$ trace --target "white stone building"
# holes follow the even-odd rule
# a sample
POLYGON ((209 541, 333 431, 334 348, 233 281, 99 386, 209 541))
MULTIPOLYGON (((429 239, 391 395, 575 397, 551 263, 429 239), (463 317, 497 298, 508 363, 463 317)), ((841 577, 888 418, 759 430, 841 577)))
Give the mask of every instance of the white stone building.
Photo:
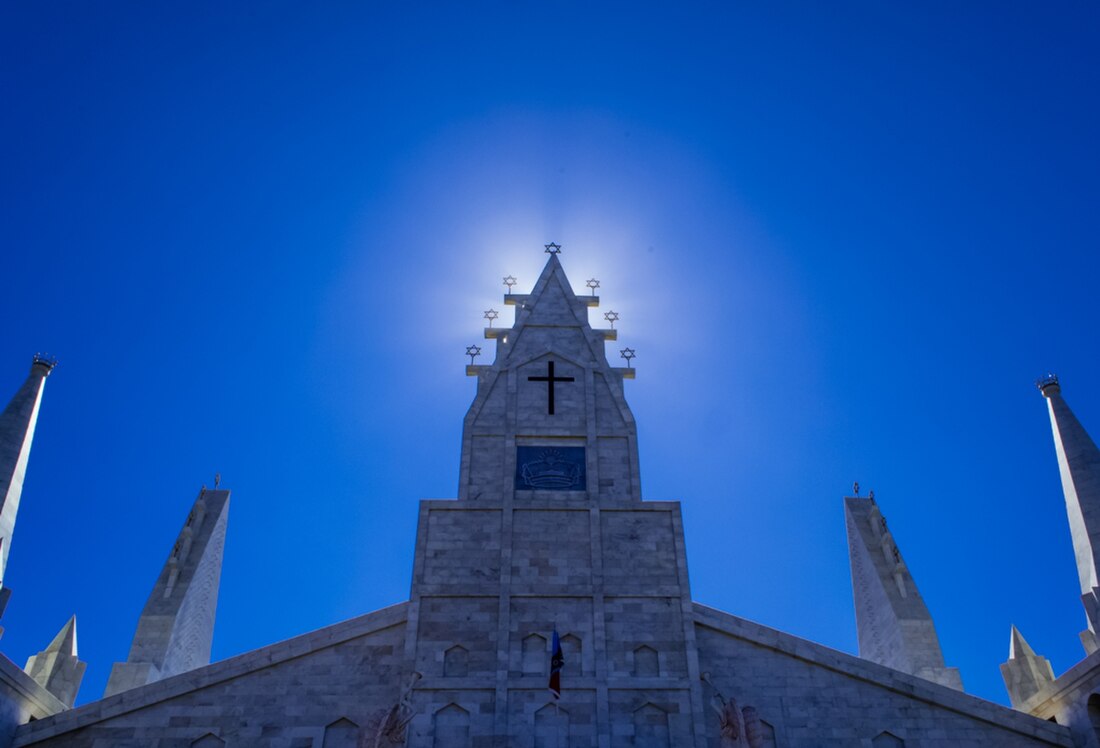
MULTIPOLYGON (((1100 585, 1093 539, 1100 541, 1100 453, 1060 398, 1056 379, 1043 380, 1043 394, 1048 398, 1089 625, 1082 637, 1089 656, 1058 679, 1014 629, 1011 659, 1002 667, 1014 710, 964 694, 958 671, 945 665, 931 616, 873 498, 849 497, 845 502, 861 657, 845 654, 705 606, 691 598, 679 502, 643 500, 635 424, 623 391, 634 369, 610 367, 603 347, 617 332, 592 327, 587 318, 599 297, 575 295, 551 244, 549 260, 531 292, 504 297, 515 310, 514 325, 484 330, 496 347, 493 363, 466 367, 479 385, 464 423, 457 499, 421 501, 409 600, 220 662, 209 663, 223 545, 226 541, 229 491, 202 490, 140 617, 129 658, 114 666, 105 697, 72 709, 84 665, 77 658, 75 619, 23 670, 0 655, 0 746, 349 748, 405 745, 418 748, 580 747, 584 748, 898 746, 1100 746, 1100 654, 1096 654, 1100 585), (561 646, 560 701, 548 689, 557 637, 561 646)), ((36 358, 30 378, 0 418, 0 586, 48 363, 36 358)))

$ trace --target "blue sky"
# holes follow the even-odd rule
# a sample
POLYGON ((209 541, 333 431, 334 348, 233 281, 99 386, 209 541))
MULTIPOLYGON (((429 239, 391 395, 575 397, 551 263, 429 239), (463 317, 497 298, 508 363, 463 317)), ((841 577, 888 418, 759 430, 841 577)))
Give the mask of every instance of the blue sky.
POLYGON ((101 695, 112 662, 125 658, 139 612, 199 488, 220 471, 233 496, 214 651, 219 659, 408 598, 417 500, 455 496, 461 420, 475 392, 462 357, 511 272, 526 289, 542 267, 542 243, 556 239, 574 287, 595 274, 640 372, 626 391, 639 425, 644 496, 683 501, 693 595, 699 601, 845 651, 856 651, 842 502, 854 479, 874 490, 938 625, 948 664, 959 666, 969 692, 1004 703, 999 671, 1013 621, 1059 674, 1079 659, 1083 615, 1045 406, 1032 380, 1052 368, 1078 418, 1100 438, 1100 359, 1096 349, 1100 108, 1099 9, 1084 3, 864 3, 827 4, 301 4, 11 4, 0 7, 0 243, 3 273, 0 398, 16 391, 36 350, 55 353, 5 582, 14 589, 0 649, 22 665, 75 611, 88 670, 80 701, 101 695))

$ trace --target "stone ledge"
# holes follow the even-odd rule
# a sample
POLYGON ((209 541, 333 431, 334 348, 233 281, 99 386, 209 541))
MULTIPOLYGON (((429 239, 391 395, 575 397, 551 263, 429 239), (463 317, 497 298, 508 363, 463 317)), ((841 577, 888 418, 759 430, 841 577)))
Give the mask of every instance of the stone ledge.
MULTIPOLYGON (((504 305, 517 306, 524 307, 532 297, 532 294, 504 294, 504 305)), ((588 307, 598 307, 600 297, 593 295, 583 296, 574 294, 576 300, 588 307)))
POLYGON ((791 635, 693 602, 696 623, 784 654, 931 704, 1026 736, 1069 748, 1074 745, 1069 728, 964 693, 791 635))
POLYGON ((106 720, 203 688, 242 676, 246 674, 406 622, 408 602, 402 602, 376 611, 273 644, 109 697, 23 725, 18 728, 12 748, 28 745, 106 720))
POLYGON ((51 715, 66 711, 68 707, 28 675, 25 671, 4 655, 0 654, 0 680, 6 688, 14 692, 26 700, 29 706, 33 707, 32 712, 36 719, 43 719, 51 715))

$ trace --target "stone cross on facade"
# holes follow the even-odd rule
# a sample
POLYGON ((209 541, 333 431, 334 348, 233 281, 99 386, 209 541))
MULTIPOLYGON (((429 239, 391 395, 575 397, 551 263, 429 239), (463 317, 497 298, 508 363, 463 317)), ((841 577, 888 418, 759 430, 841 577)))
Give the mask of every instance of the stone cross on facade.
POLYGON ((575 377, 559 377, 555 376, 555 364, 552 360, 547 363, 547 376, 529 376, 527 380, 537 382, 547 382, 548 414, 555 415, 555 388, 554 386, 556 382, 575 382, 575 377))

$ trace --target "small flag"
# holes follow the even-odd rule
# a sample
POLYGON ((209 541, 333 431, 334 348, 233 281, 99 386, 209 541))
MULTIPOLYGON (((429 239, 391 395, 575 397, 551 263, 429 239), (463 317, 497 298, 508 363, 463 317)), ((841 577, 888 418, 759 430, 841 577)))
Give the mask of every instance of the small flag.
POLYGON ((552 635, 552 652, 550 666, 549 690, 555 700, 560 699, 561 691, 560 678, 564 660, 563 653, 558 633, 555 628, 552 635))

